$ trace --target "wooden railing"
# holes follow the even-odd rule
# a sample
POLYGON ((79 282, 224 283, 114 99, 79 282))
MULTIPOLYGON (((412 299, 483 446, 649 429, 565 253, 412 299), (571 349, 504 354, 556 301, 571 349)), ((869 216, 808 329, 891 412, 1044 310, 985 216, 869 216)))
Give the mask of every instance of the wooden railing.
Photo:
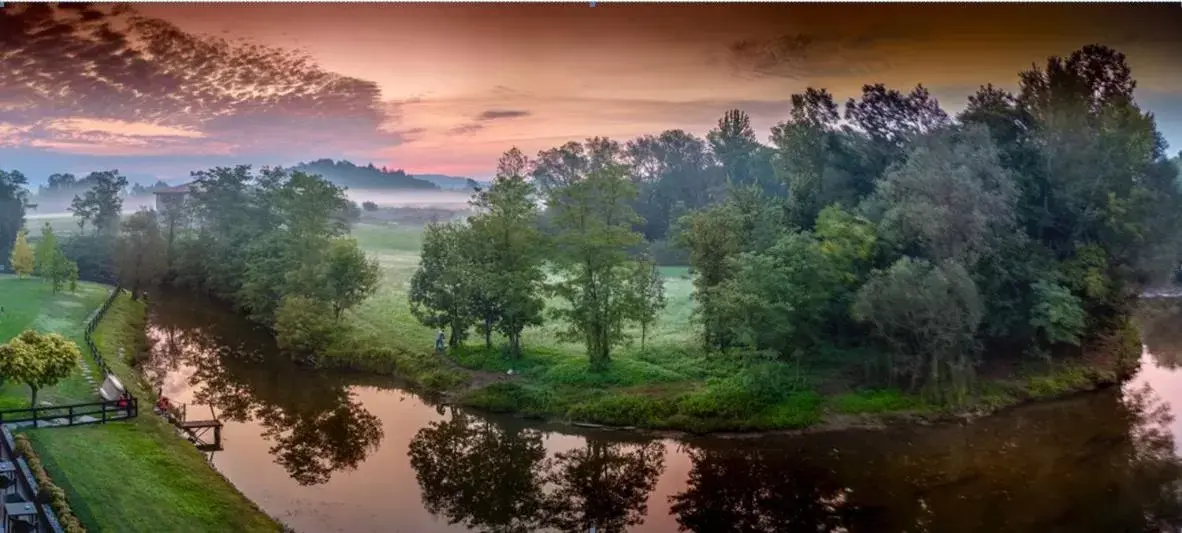
POLYGON ((100 308, 95 312, 87 323, 84 335, 84 340, 96 366, 101 371, 100 380, 105 379, 106 375, 111 374, 110 368, 94 341, 92 337, 92 332, 97 328, 106 312, 110 307, 118 296, 123 290, 117 285, 111 292, 100 308))
POLYGON ((76 404, 9 409, 0 410, 0 425, 25 422, 36 422, 38 427, 42 421, 49 422, 54 426, 67 426, 82 425, 129 419, 138 416, 138 399, 134 397, 129 398, 76 404))

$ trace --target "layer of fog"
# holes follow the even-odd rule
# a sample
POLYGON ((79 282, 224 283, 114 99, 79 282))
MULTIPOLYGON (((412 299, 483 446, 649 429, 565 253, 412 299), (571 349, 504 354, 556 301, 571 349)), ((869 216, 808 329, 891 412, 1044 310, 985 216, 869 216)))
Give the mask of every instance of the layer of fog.
POLYGON ((350 200, 359 204, 366 202, 372 202, 381 207, 441 208, 462 210, 468 207, 468 202, 471 197, 471 191, 441 191, 433 190, 429 191, 411 190, 383 190, 349 189, 345 193, 350 200))

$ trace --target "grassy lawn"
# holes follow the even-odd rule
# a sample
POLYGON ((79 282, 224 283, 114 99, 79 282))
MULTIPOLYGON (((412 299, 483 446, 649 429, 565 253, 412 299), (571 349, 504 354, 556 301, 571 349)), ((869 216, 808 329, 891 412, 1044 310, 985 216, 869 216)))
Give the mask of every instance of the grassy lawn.
MULTIPOLYGON (((116 360, 117 346, 124 346, 129 354, 142 346, 143 306, 123 294, 109 310, 94 337, 114 371, 143 402, 141 416, 133 421, 73 428, 48 428, 26 431, 54 481, 65 490, 75 514, 91 531, 147 532, 278 531, 280 527, 207 464, 201 453, 150 412, 152 399, 125 361, 116 360)), ((0 303, 6 310, 0 325, 0 343, 27 328, 58 332, 81 344, 85 318, 102 303, 110 288, 81 282, 77 294, 52 294, 48 285, 38 280, 1 276, 0 303)), ((94 401, 95 396, 82 377, 77 374, 57 386, 43 391, 39 397, 56 403, 94 401)), ((25 406, 28 402, 27 386, 7 383, 0 391, 4 406, 25 406)))
MULTIPOLYGON (((71 293, 67 290, 53 295, 51 284, 37 278, 20 279, 9 275, 0 275, 0 307, 5 308, 0 318, 0 343, 5 342, 27 328, 43 332, 57 332, 84 347, 83 334, 87 317, 102 303, 109 293, 109 287, 85 282, 78 283, 77 292, 71 293)), ((55 386, 39 391, 38 402, 48 401, 55 404, 88 401, 94 398, 93 391, 80 372, 76 372, 55 386)), ((20 408, 29 406, 30 394, 28 387, 18 383, 4 383, 0 388, 0 408, 20 408)), ((84 353, 83 364, 90 365, 90 359, 84 353)))

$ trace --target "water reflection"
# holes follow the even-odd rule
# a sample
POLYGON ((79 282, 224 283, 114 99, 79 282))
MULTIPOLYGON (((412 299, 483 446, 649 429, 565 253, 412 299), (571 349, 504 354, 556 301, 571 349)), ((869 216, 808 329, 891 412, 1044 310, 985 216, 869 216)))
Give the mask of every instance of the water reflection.
POLYGON ((511 532, 550 529, 565 531, 597 531, 606 533, 626 531, 628 527, 642 523, 647 512, 647 499, 664 467, 664 449, 658 441, 639 443, 612 442, 602 438, 588 437, 582 447, 558 452, 547 458, 542 433, 528 429, 514 429, 452 409, 449 419, 432 423, 418 432, 409 445, 409 456, 423 494, 424 505, 433 514, 445 516, 450 523, 481 531, 511 532))
POLYGON ((239 320, 226 320, 227 315, 205 301, 195 306, 191 297, 181 298, 165 294, 152 299, 153 317, 149 335, 154 345, 154 356, 144 370, 154 386, 163 387, 171 376, 174 380, 182 367, 188 371, 187 382, 193 404, 188 407, 209 406, 224 420, 237 422, 254 421, 263 427, 262 437, 271 444, 270 455, 301 485, 326 483, 335 471, 355 469, 371 453, 377 450, 383 435, 380 420, 364 408, 348 388, 353 381, 337 374, 306 372, 277 354, 270 337, 239 320))
POLYGON ((1160 531, 1163 526, 1182 527, 1177 483, 1182 477, 1182 462, 1175 451, 1169 407, 1147 386, 1125 395, 1103 394, 1031 408, 967 425, 913 431, 849 432, 768 443, 735 445, 705 440, 686 451, 694 463, 684 490, 670 497, 681 530, 698 532, 935 531, 1160 531))
POLYGON ((227 449, 215 465, 265 509, 302 531, 454 533, 472 531, 515 533, 532 531, 665 533, 675 531, 703 533, 830 532, 1149 532, 1182 529, 1182 465, 1175 436, 1182 433, 1169 401, 1182 397, 1182 371, 1175 370, 1182 346, 1182 306, 1165 306, 1141 318, 1147 348, 1141 373, 1128 386, 1013 410, 968 424, 822 433, 785 437, 649 440, 625 433, 581 432, 434 406, 391 386, 356 386, 369 378, 307 371, 276 357, 270 339, 235 316, 186 296, 180 300, 153 299, 152 336, 156 343, 149 371, 166 390, 198 405, 211 404, 227 421, 227 449))
POLYGON ((1142 334, 1142 340, 1155 359, 1158 366, 1173 370, 1182 366, 1182 299, 1162 299, 1146 300, 1138 312, 1137 322, 1142 334))

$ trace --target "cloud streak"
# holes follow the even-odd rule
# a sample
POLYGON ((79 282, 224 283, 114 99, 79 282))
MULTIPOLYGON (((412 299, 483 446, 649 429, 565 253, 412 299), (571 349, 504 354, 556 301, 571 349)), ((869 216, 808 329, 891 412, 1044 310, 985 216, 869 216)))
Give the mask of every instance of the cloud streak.
POLYGON ((76 153, 150 153, 178 149, 190 153, 232 153, 282 159, 306 154, 309 149, 329 153, 346 149, 375 149, 400 143, 399 133, 381 127, 390 119, 375 83, 328 72, 300 52, 254 44, 231 43, 221 39, 191 35, 164 21, 144 17, 126 8, 62 6, 23 3, 0 10, 0 124, 8 134, 6 145, 49 148, 76 153))

